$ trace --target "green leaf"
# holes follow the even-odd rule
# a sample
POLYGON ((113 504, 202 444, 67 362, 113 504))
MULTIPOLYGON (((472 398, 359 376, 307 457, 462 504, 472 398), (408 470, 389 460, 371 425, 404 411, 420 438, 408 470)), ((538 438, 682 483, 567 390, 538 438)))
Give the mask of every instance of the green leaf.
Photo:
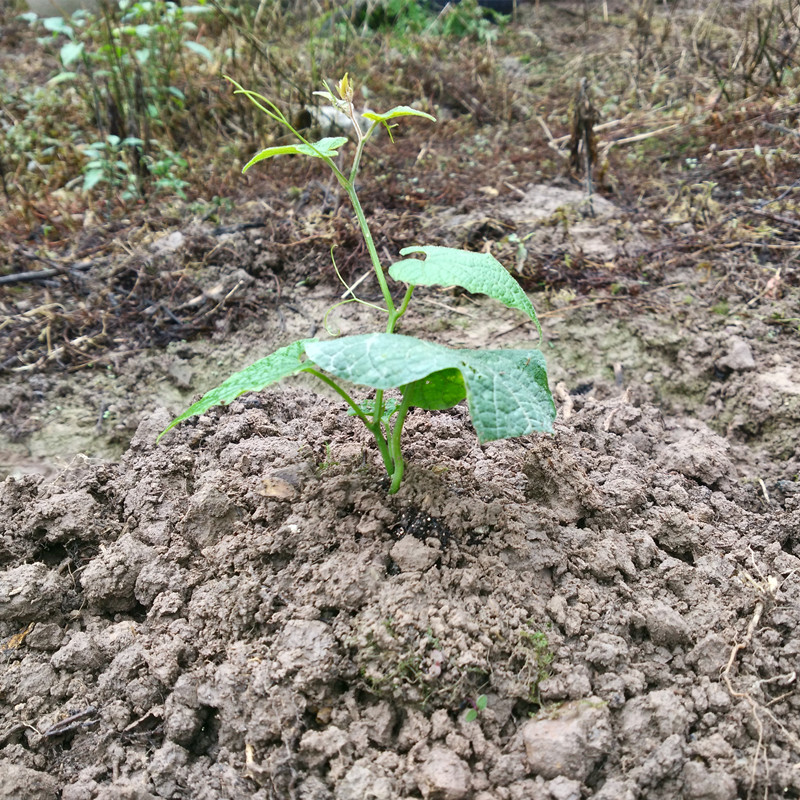
POLYGON ((406 116, 413 116, 425 118, 435 122, 436 118, 429 114, 407 106, 397 106, 384 113, 379 113, 367 111, 362 114, 363 117, 372 121, 383 123, 395 118, 406 116))
POLYGON ((442 370, 431 374, 404 387, 404 394, 409 400, 411 406, 429 410, 443 410, 454 406, 466 398, 466 388, 460 371, 454 368, 442 370))
POLYGON ((517 309, 528 315, 535 324, 541 338, 541 328, 533 306, 522 288, 499 261, 489 254, 436 246, 417 246, 401 249, 401 256, 419 252, 426 256, 425 260, 410 258, 396 262, 389 267, 389 274, 396 280, 415 285, 459 286, 473 293, 485 294, 499 301, 508 307, 517 309))
POLYGON ((89 191, 106 178, 105 171, 102 167, 96 168, 87 169, 84 176, 83 189, 84 193, 89 191))
MULTIPOLYGON (((395 398, 385 398, 380 422, 384 425, 388 424, 391 417, 396 412, 400 405, 400 401, 395 398)), ((375 403, 374 399, 368 399, 357 405, 366 416, 371 417, 374 415, 375 407, 375 403)), ((347 413, 351 416, 355 416, 356 412, 352 408, 348 408, 347 413)))
POLYGON ((477 719, 478 713, 476 709, 472 708, 467 710, 464 716, 464 719, 467 723, 475 721, 477 719))
POLYGON ((66 35, 68 38, 73 39, 74 35, 73 29, 69 26, 63 17, 58 16, 56 17, 50 17, 43 19, 43 26, 49 31, 66 35))
POLYGON ((258 391, 284 378, 295 374, 310 366, 308 362, 301 359, 308 345, 317 339, 305 339, 296 341, 278 350, 241 371, 232 375, 218 387, 210 391, 171 422, 159 435, 158 440, 172 428, 189 417, 202 413, 214 406, 231 402, 245 392, 258 391))
MULTIPOLYGON (((402 387, 429 377, 433 389, 442 392, 442 402, 448 402, 456 396, 451 373, 430 377, 443 371, 457 370, 461 375, 474 426, 481 442, 524 435, 537 431, 551 432, 556 411, 548 385, 544 358, 539 350, 459 350, 397 334, 366 334, 307 344, 306 353, 320 368, 342 379, 379 389, 402 387), (444 393, 445 384, 451 393, 444 393)), ((421 394, 416 397, 436 408, 435 400, 429 400, 419 387, 412 387, 421 394)))
POLYGON ((487 707, 488 699, 486 695, 480 695, 476 701, 476 705, 478 710, 483 710, 487 707))
POLYGON ((76 42, 70 41, 63 45, 60 51, 60 59, 64 67, 67 67, 82 55, 84 48, 83 42, 76 42))
POLYGON ((77 72, 62 72, 47 81, 47 85, 56 85, 63 82, 72 80, 77 77, 77 72))
POLYGON ((337 156, 340 148, 349 141, 346 137, 326 137, 312 144, 293 144, 266 148, 253 157, 242 169, 243 173, 255 164, 263 160, 274 156, 290 154, 306 155, 311 157, 320 158, 325 157, 332 158, 337 156))
POLYGON ((194 41, 188 40, 183 42, 184 46, 201 56, 209 62, 213 62, 214 57, 210 50, 203 45, 194 41))

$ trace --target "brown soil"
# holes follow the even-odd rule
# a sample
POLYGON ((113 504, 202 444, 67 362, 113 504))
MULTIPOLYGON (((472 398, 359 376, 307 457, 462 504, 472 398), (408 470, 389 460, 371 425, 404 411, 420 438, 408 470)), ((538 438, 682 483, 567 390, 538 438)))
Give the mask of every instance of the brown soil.
POLYGON ((475 797, 734 798, 751 787, 775 797, 800 791, 795 759, 798 730, 794 689, 798 616, 798 501, 794 491, 782 505, 737 482, 727 442, 698 423, 687 427, 626 389, 607 397, 575 396, 555 435, 478 446, 462 409, 436 415, 415 413, 408 424, 410 474, 398 495, 389 499, 366 438, 337 404, 293 391, 247 399, 184 428, 164 447, 153 440, 171 417, 162 411, 145 416, 119 465, 77 465, 49 481, 34 477, 6 480, 2 497, 4 526, 0 613, 5 630, 18 636, 5 646, 2 797, 124 797, 475 797), (475 721, 465 721, 465 710, 483 693, 489 702, 475 721))
MULTIPOLYGON (((125 798, 713 798, 799 795, 796 674, 800 601, 797 336, 760 321, 787 301, 723 316, 709 311, 701 272, 666 277, 642 309, 636 299, 570 303, 543 314, 560 414, 556 434, 479 446, 464 410, 412 414, 407 427, 408 479, 392 498, 367 437, 337 403, 297 388, 243 399, 188 423, 156 445, 170 412, 121 407, 140 422, 119 462, 77 457, 64 469, 30 456, 1 487, 0 608, 3 647, 0 797, 125 798), (482 694, 488 703, 473 722, 465 716, 482 694)), ((238 331, 208 366, 214 344, 201 340, 143 354, 119 354, 118 395, 145 381, 177 412, 200 380, 302 335, 336 294, 322 285, 273 298, 269 317, 238 331)), ((531 335, 489 304, 444 294, 406 322, 450 343, 522 345, 531 335)), ((97 424, 89 402, 87 448, 120 440, 97 424)), ((98 385, 73 383, 60 402, 86 404, 98 385)), ((261 239, 247 231, 226 241, 229 251, 247 254, 261 239)), ((44 407, 65 378, 42 375, 44 407)), ((335 320, 346 332, 367 322, 344 312, 335 320)), ((24 398, 37 384, 12 381, 5 388, 24 398)), ((43 427, 20 440, 53 446, 43 427)), ((276 282, 243 272, 263 292, 276 282)))

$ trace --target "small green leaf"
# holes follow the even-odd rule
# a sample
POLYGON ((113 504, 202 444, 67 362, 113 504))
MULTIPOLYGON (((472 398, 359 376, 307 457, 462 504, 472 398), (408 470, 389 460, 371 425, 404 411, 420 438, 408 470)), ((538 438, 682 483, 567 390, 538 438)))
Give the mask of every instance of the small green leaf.
POLYGON ((327 91, 315 91, 311 94, 324 98, 331 105, 338 110, 346 113, 348 106, 347 102, 337 97, 331 92, 326 90, 327 91))
POLYGON ((432 115, 407 106, 397 106, 384 113, 379 113, 367 111, 362 114, 363 117, 372 121, 383 123, 395 118, 407 116, 413 116, 425 118, 434 122, 437 120, 432 115))
POLYGON ((266 148, 253 157, 242 169, 243 173, 255 164, 263 160, 274 156, 291 154, 304 155, 317 158, 327 157, 332 158, 338 156, 338 150, 348 142, 347 137, 326 137, 312 144, 293 144, 266 148))
POLYGON ((67 36, 68 38, 73 39, 74 35, 73 29, 69 26, 63 17, 58 16, 56 17, 52 17, 44 18, 42 22, 46 30, 56 33, 59 33, 67 36))
MULTIPOLYGON (((437 391, 448 385, 448 393, 443 396, 447 402, 457 396, 453 387, 452 370, 460 372, 474 426, 481 442, 525 435, 536 431, 551 432, 556 413, 547 380, 544 358, 539 350, 469 350, 453 349, 411 337, 394 334, 366 334, 307 344, 307 354, 320 368, 342 379, 380 389, 403 387, 444 371, 449 374, 432 378, 430 383, 437 391)), ((417 386, 413 391, 420 391, 419 399, 437 408, 417 386)))
MULTIPOLYGON (((385 398, 381 418, 382 424, 386 425, 389 421, 392 415, 396 412, 401 402, 395 398, 385 398)), ((372 399, 368 399, 359 404, 359 407, 366 416, 371 417, 374 415, 375 407, 375 401, 372 399)), ((356 412, 352 408, 348 408, 347 413, 351 416, 355 416, 356 412)))
POLYGON ((56 85, 63 82, 74 80, 77 76, 77 72, 62 72, 58 74, 46 82, 49 85, 56 85))
POLYGON ((476 704, 478 711, 483 710, 487 707, 488 699, 486 695, 481 695, 476 699, 476 704))
POLYGON ((467 723, 475 721, 477 719, 478 713, 475 708, 469 708, 464 715, 464 719, 467 723))
POLYGON ((485 294, 501 302, 508 307, 523 311, 534 322, 541 338, 541 328, 533 306, 522 288, 499 261, 489 254, 436 246, 416 246, 401 249, 401 256, 419 252, 426 256, 425 260, 410 258, 396 262, 389 267, 389 274, 396 280, 415 285, 459 286, 473 293, 485 294))
POLYGON ((84 176, 84 180, 82 188, 84 192, 88 192, 98 184, 105 179, 105 170, 102 168, 95 168, 87 169, 84 176))
POLYGON ((64 67, 67 67, 80 57, 82 55, 84 48, 84 43, 70 41, 63 45, 60 51, 60 59, 64 67))
POLYGON ((208 48, 197 42, 191 40, 183 41, 184 46, 201 56, 209 62, 213 62, 214 56, 208 48))
POLYGON ((458 369, 453 368, 435 372, 404 387, 404 393, 411 406, 429 410, 443 410, 454 406, 466 398, 466 390, 463 377, 458 369))
POLYGON ((296 341, 278 350, 241 371, 232 375, 219 386, 210 391, 171 422, 159 435, 158 440, 172 428, 189 417, 202 413, 216 405, 229 403, 245 392, 262 390, 267 386, 284 378, 295 374, 310 366, 308 362, 301 359, 308 345, 317 339, 306 339, 296 341))

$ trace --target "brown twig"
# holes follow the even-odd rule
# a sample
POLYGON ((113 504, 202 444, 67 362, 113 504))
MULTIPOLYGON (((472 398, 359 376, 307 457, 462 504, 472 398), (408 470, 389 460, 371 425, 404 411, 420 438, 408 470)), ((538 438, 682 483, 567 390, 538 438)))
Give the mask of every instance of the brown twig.
POLYGON ((97 262, 91 261, 79 262, 68 267, 62 267, 56 266, 47 269, 30 271, 0 276, 0 285, 4 285, 17 283, 32 282, 60 275, 66 275, 76 271, 85 271, 89 269, 97 262))
POLYGON ((94 706, 90 706, 82 711, 73 714, 48 728, 43 734, 44 737, 52 737, 59 736, 77 729, 86 728, 96 723, 95 717, 99 711, 94 706))

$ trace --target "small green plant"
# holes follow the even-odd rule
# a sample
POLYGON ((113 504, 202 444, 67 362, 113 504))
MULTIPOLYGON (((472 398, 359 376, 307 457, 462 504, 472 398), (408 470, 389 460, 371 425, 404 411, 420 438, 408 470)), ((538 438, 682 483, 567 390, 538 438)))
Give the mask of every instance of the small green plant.
POLYGON ((488 706, 488 699, 486 695, 481 695, 476 698, 473 706, 467 710, 464 716, 465 723, 474 721, 478 718, 479 712, 483 711, 488 706))
POLYGON ((109 134, 104 141, 96 141, 86 147, 84 154, 88 160, 84 167, 83 191, 88 192, 98 185, 106 185, 109 195, 117 189, 121 189, 121 200, 126 201, 138 197, 137 179, 125 154, 128 149, 141 147, 142 141, 134 136, 121 140, 117 135, 109 134))
POLYGON ((322 461, 317 465, 317 473, 320 474, 333 467, 338 465, 338 461, 336 461, 332 454, 332 448, 330 442, 325 442, 325 455, 322 461))
POLYGON ((393 295, 355 188, 363 149, 377 129, 385 127, 391 137, 392 121, 403 117, 417 117, 435 121, 431 115, 407 106, 398 106, 384 113, 364 112, 365 130, 353 104, 354 89, 346 75, 338 84, 336 96, 329 88, 319 94, 351 120, 356 139, 355 151, 348 175, 334 161, 349 141, 346 137, 328 137, 312 143, 306 140, 271 101, 232 82, 237 90, 292 133, 298 142, 265 148, 245 165, 243 172, 265 159, 281 155, 299 155, 319 159, 328 165, 351 201, 383 298, 382 307, 358 298, 348 285, 349 301, 375 308, 385 319, 385 332, 346 336, 324 341, 313 338, 293 342, 227 379, 172 421, 159 438, 177 424, 216 405, 228 403, 246 391, 258 391, 282 379, 301 372, 312 374, 340 395, 373 436, 391 482, 389 493, 397 492, 405 472, 400 437, 410 409, 443 410, 467 400, 475 429, 481 442, 551 431, 556 411, 548 385, 544 356, 538 349, 510 350, 454 349, 395 332, 417 286, 459 286, 471 292, 485 294, 527 315, 541 335, 541 328, 530 300, 510 273, 491 255, 436 246, 412 246, 399 251, 403 258, 388 267, 388 276, 407 285, 399 302, 393 295), (359 404, 343 381, 376 389, 373 397, 359 404), (387 390, 397 390, 399 396, 386 397, 387 390))
POLYGON ((217 14, 213 6, 203 3, 182 6, 169 0, 111 1, 103 0, 96 16, 79 10, 68 21, 60 15, 40 20, 33 13, 22 16, 32 25, 41 25, 49 35, 39 41, 50 47, 56 46, 62 70, 49 81, 49 86, 66 86, 70 104, 74 104, 74 90, 101 136, 92 133, 86 151, 89 161, 84 168, 84 191, 96 186, 110 191, 119 187, 122 201, 145 196, 151 191, 185 196, 183 190, 188 184, 181 178, 187 167, 186 160, 175 152, 185 146, 189 132, 203 128, 197 117, 187 124, 193 97, 185 94, 199 91, 195 79, 198 61, 211 65, 217 57, 197 39, 199 28, 193 18, 217 14))
POLYGON ((423 30, 426 25, 430 24, 431 12, 426 3, 415 0, 384 0, 374 5, 369 11, 365 6, 363 12, 357 15, 354 24, 361 24, 369 30, 387 30, 397 35, 402 35, 408 33, 418 33, 423 30), (362 20, 357 19, 362 16, 362 20))
POLYGON ((508 19, 508 17, 490 9, 480 7, 478 0, 462 0, 456 4, 447 4, 433 28, 438 35, 451 38, 474 38, 483 44, 490 44, 497 39, 499 31, 508 19))
POLYGON ((711 307, 711 311, 716 314, 722 316, 728 316, 730 312, 729 304, 726 299, 723 299, 711 307))
POLYGON ((529 683, 529 701, 541 705, 539 690, 540 683, 550 677, 549 668, 553 661, 554 656, 545 632, 524 628, 519 633, 519 645, 514 653, 523 660, 523 667, 521 673, 529 683))

